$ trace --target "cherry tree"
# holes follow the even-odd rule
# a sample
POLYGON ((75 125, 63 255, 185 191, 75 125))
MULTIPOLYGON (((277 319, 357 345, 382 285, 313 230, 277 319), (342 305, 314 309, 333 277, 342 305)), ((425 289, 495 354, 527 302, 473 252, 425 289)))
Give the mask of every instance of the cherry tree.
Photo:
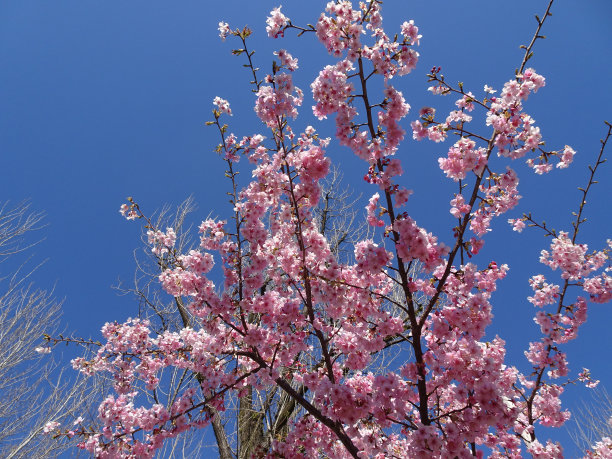
MULTIPOLYGON (((137 319, 103 325, 104 341, 94 359, 75 359, 74 366, 86 374, 108 373, 114 378, 114 392, 98 408, 102 429, 74 428, 67 432, 55 423, 48 428, 56 435, 82 436, 81 446, 97 457, 151 457, 165 443, 185 432, 212 424, 219 442, 219 416, 232 399, 252 410, 256 393, 263 413, 275 413, 256 425, 259 439, 247 455, 259 457, 515 457, 562 458, 562 446, 542 436, 542 427, 561 427, 571 415, 560 403, 565 386, 578 382, 596 386, 588 369, 570 373, 563 345, 576 338, 590 303, 605 303, 612 297, 609 252, 612 245, 591 249, 579 239, 588 194, 594 185, 612 129, 609 123, 576 209, 574 220, 558 232, 530 213, 507 214, 519 204, 519 178, 512 165, 524 160, 538 176, 571 166, 575 151, 565 144, 545 150, 542 132, 524 106, 527 98, 545 86, 545 78, 528 65, 552 7, 552 0, 541 17, 515 74, 500 88, 469 89, 448 81, 437 66, 428 74, 432 94, 454 98, 454 110, 443 114, 428 106, 407 122, 411 108, 395 82, 416 68, 421 37, 417 24, 407 19, 398 31, 385 32, 382 25, 382 2, 374 0, 354 5, 348 1, 329 2, 315 25, 299 25, 275 7, 267 21, 266 33, 273 39, 292 33, 315 36, 336 62, 322 68, 310 87, 317 119, 334 118, 336 139, 323 138, 312 125, 300 132, 292 127, 306 95, 294 82, 299 60, 283 48, 278 50, 271 74, 261 76, 248 43, 252 30, 219 23, 220 38, 239 41, 232 53, 244 58, 255 94, 254 109, 266 130, 252 135, 236 134, 228 124, 233 110, 225 98, 215 97, 211 125, 217 128, 221 139, 216 151, 226 164, 232 216, 229 220, 206 218, 199 227, 199 245, 182 251, 174 228, 160 227, 131 197, 120 209, 125 218, 145 223, 150 248, 161 264, 160 285, 176 301, 183 321, 176 330, 154 330, 149 320, 137 319), (496 286, 510 268, 480 255, 495 218, 507 219, 518 233, 529 227, 551 238, 547 248, 541 252, 542 273, 528 278, 541 339, 524 344, 530 369, 524 372, 507 360, 504 339, 487 335, 496 286), (364 177, 372 192, 364 218, 373 230, 371 237, 355 242, 351 260, 339 259, 322 230, 317 207, 322 200, 321 183, 330 172, 331 161, 325 152, 342 146, 364 161, 364 177), (437 160, 443 178, 457 186, 446 209, 453 216, 452 239, 431 233, 406 210, 412 192, 400 178, 406 165, 399 156, 408 123, 414 140, 442 144, 445 154, 437 160), (198 384, 178 384, 170 397, 163 389, 168 368, 194 377, 198 384), (375 366, 375 360, 396 349, 401 351, 399 364, 375 366), (236 180, 240 169, 252 171, 253 180, 244 188, 236 180)), ((587 454, 591 457, 610 457, 612 440, 604 438, 587 454)), ((219 444, 221 457, 246 457, 239 438, 235 448, 219 444)))

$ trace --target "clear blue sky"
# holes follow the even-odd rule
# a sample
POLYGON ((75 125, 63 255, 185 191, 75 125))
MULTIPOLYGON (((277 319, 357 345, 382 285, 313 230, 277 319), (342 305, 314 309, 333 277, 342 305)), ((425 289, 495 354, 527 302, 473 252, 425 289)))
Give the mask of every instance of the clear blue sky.
MULTIPOLYGON (((138 305, 130 297, 120 297, 110 288, 120 279, 130 283, 135 269, 131 252, 139 246, 139 227, 120 218, 117 208, 131 195, 150 213, 165 204, 176 205, 192 194, 200 208, 194 219, 227 213, 223 164, 212 151, 218 141, 215 129, 205 127, 216 95, 229 99, 235 114, 230 129, 240 136, 263 131, 252 112, 253 99, 241 60, 230 55, 232 43, 218 40, 217 23, 224 19, 233 27, 248 25, 256 31, 250 46, 257 51, 256 62, 265 71, 271 67, 272 51, 284 47, 301 60, 296 82, 307 94, 297 128, 311 124, 330 133, 310 115, 310 83, 321 67, 330 61, 313 35, 276 41, 265 39, 265 17, 278 1, 180 1, 9 0, 0 2, 0 201, 30 199, 34 208, 47 213, 46 240, 36 248, 37 257, 50 259, 35 277, 40 286, 54 286, 57 296, 64 299, 65 326, 79 335, 97 337, 104 322, 136 315, 138 305)), ((609 0, 557 1, 543 32, 548 38, 538 43, 530 65, 547 78, 547 86, 528 100, 527 111, 535 118, 550 149, 571 145, 578 152, 574 166, 535 180, 527 169, 517 165, 524 199, 509 218, 527 209, 559 230, 567 228, 579 197, 576 187, 586 183, 587 165, 595 158, 604 129, 603 119, 612 120, 612 52, 612 4, 609 0)), ((398 31, 403 20, 414 19, 422 34, 419 66, 410 76, 394 81, 413 108, 404 126, 416 118, 419 107, 451 102, 428 95, 425 75, 432 66, 441 66, 448 81, 463 81, 466 89, 480 94, 485 83, 498 89, 511 78, 523 55, 518 46, 530 40, 536 25, 533 15, 543 13, 547 0, 438 2, 434 8, 424 2, 389 0, 383 10, 387 31, 398 31)), ((532 319, 535 309, 526 301, 528 276, 543 271, 537 261, 539 251, 550 243, 536 232, 512 233, 503 219, 496 222, 484 254, 500 263, 509 263, 511 271, 493 299, 496 321, 491 329, 509 342, 509 361, 525 368, 523 353, 528 339, 539 336, 532 319)), ((452 218, 448 212, 451 186, 437 166, 437 158, 444 153, 444 146, 407 140, 399 151, 404 167, 403 183, 415 191, 408 210, 419 224, 449 241, 452 218)), ((609 306, 594 305, 577 341, 567 346, 571 370, 578 371, 584 365, 611 391, 609 306)), ((611 163, 605 165, 586 209, 589 221, 580 240, 600 249, 610 233, 611 163)), ((341 161, 352 187, 368 196, 376 190, 362 185, 363 165, 349 157, 349 153, 332 144, 330 152, 334 161, 341 161)), ((326 1, 287 1, 282 11, 299 24, 314 23, 326 1)), ((581 388, 568 388, 568 407, 589 394, 581 388)))

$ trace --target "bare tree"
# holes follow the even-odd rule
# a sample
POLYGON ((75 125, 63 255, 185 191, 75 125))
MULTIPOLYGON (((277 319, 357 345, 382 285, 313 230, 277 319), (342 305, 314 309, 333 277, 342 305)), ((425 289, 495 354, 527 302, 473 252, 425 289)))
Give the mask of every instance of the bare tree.
POLYGON ((332 251, 335 255, 345 259, 350 258, 352 254, 348 253, 358 241, 368 238, 372 233, 371 229, 358 210, 357 206, 360 196, 355 197, 351 189, 346 187, 342 181, 343 175, 336 165, 331 165, 330 172, 323 182, 321 192, 321 199, 318 206, 314 210, 319 232, 325 235, 332 251))
POLYGON ((568 427, 569 435, 580 450, 584 453, 605 437, 612 438, 612 398, 603 386, 593 389, 592 398, 590 401, 586 401, 576 408, 572 410, 572 427, 568 427))
POLYGON ((48 422, 59 421, 68 422, 79 413, 86 411, 92 402, 91 389, 82 377, 77 378, 70 370, 66 375, 48 354, 42 339, 44 334, 57 332, 62 305, 53 298, 53 293, 33 287, 31 277, 37 266, 31 269, 27 252, 36 242, 29 242, 28 233, 41 228, 42 214, 30 211, 28 203, 22 203, 12 208, 5 204, 0 207, 0 267, 4 268, 0 277, 0 457, 11 458, 54 457, 72 445, 66 442, 60 443, 43 432, 48 422))

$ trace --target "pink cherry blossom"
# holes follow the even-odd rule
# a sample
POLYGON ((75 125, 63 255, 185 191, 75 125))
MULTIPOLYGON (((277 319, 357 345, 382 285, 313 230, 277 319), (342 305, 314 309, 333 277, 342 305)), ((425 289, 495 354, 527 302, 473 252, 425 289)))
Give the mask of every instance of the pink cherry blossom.
POLYGON ((219 32, 219 36, 223 42, 226 38, 230 33, 231 35, 231 30, 228 23, 224 22, 219 22, 218 27, 219 32))
POLYGON ((510 223, 513 227, 513 231, 515 231, 519 233, 522 232, 526 225, 525 224, 523 220, 524 219, 517 218, 515 219, 508 219, 508 223, 510 223))
POLYGON ((407 21, 409 22, 404 22, 401 26, 401 33, 405 36, 410 39, 411 43, 415 45, 420 45, 420 39, 422 36, 418 34, 418 27, 415 26, 413 20, 407 21))
POLYGON ((213 102, 219 109, 220 113, 225 113, 229 115, 233 115, 228 101, 223 99, 219 97, 215 97, 214 101, 213 102))
POLYGON ((559 162, 556 166, 558 168, 566 168, 573 162, 573 158, 575 154, 575 152, 571 147, 566 145, 562 153, 561 158, 559 162))
POLYGON ((272 38, 276 38, 279 36, 283 37, 285 26, 289 23, 289 19, 281 13, 281 7, 279 6, 271 11, 269 16, 266 21, 267 25, 266 29, 268 36, 272 38))
POLYGON ((285 50, 281 48, 281 50, 275 52, 274 54, 278 56, 280 60, 283 67, 291 71, 297 70, 298 66, 298 60, 285 50))
POLYGON ((301 106, 303 99, 303 94, 301 90, 293 85, 292 75, 281 73, 274 76, 271 80, 275 86, 262 86, 256 94, 257 98, 255 106, 255 111, 261 120, 269 126, 277 125, 282 117, 288 117, 297 118, 297 107, 301 106))

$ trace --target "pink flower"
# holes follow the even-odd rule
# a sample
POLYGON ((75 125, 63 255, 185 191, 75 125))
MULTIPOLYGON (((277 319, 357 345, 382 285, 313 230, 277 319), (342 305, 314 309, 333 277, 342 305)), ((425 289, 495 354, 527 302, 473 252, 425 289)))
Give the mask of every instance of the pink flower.
POLYGON ((255 106, 255 111, 261 120, 269 126, 273 126, 277 125, 282 117, 288 117, 297 118, 297 107, 301 106, 303 99, 303 94, 301 90, 293 85, 292 74, 280 73, 274 76, 273 79, 275 86, 261 86, 259 90, 256 94, 257 98, 255 106))
POLYGON ((352 64, 340 63, 334 66, 327 66, 319 72, 318 76, 311 85, 313 96, 316 104, 313 108, 313 113, 320 119, 326 118, 328 114, 336 113, 345 103, 353 89, 352 84, 347 82, 346 71, 352 69, 352 64))
POLYGON ((424 128, 421 122, 417 120, 414 121, 410 123, 413 130, 413 139, 417 140, 421 140, 427 138, 428 136, 428 129, 424 128))
POLYGON ((148 241, 152 246, 152 252, 157 255, 162 255, 167 253, 173 248, 176 241, 176 234, 172 228, 167 228, 165 233, 159 230, 147 230, 148 241))
POLYGON ((60 423, 55 421, 49 421, 51 422, 47 422, 44 427, 43 430, 44 433, 49 433, 53 431, 58 427, 59 427, 60 423))
POLYGON ((281 65, 288 70, 293 71, 297 70, 298 66, 298 60, 285 50, 282 49, 273 53, 278 56, 281 61, 281 65))
POLYGON ((463 195, 459 194, 454 197, 450 202, 451 206, 450 213, 456 218, 460 218, 471 210, 471 206, 468 204, 466 204, 463 195))
POLYGON ((436 112, 435 108, 429 107, 422 107, 419 111, 419 116, 424 117, 429 117, 429 116, 433 117, 434 116, 436 112))
POLYGON ((558 168, 566 168, 573 162, 573 158, 575 154, 575 152, 571 147, 566 145, 562 153, 560 162, 555 166, 558 168))
POLYGON ((284 28, 289 24, 289 19, 281 13, 281 6, 273 9, 270 14, 266 21, 267 25, 266 30, 269 37, 273 38, 282 37, 284 33, 284 28))
POLYGON ((600 382, 601 381, 592 379, 590 370, 586 368, 583 368, 583 371, 579 373, 578 378, 580 381, 585 383, 586 387, 591 388, 595 388, 600 382))
POLYGON ((420 45, 420 40, 423 36, 418 34, 418 27, 415 26, 413 20, 407 21, 409 22, 404 22, 401 26, 401 32, 405 37, 410 39, 412 45, 420 45))
POLYGON ((380 247, 371 240, 366 240, 358 243, 355 247, 355 257, 358 269, 362 271, 373 272, 379 272, 392 258, 391 254, 384 249, 384 247, 380 247))
POLYGON ((513 226, 513 231, 515 231, 520 233, 525 227, 526 226, 522 218, 517 218, 515 219, 508 219, 508 223, 512 224, 513 226))
POLYGON ((449 149, 447 158, 439 158, 438 162, 441 169, 445 172, 447 177, 452 178, 456 181, 465 179, 468 172, 476 168, 483 153, 482 149, 475 149, 475 142, 466 138, 462 138, 449 149))
POLYGON ((123 216, 128 220, 134 220, 138 218, 138 214, 134 205, 133 204, 127 205, 129 204, 122 204, 119 211, 122 216, 123 216))
POLYGON ((231 116, 232 112, 228 101, 219 97, 215 97, 213 101, 213 104, 217 106, 219 110, 220 113, 225 113, 231 116))
POLYGON ((484 86, 484 90, 486 93, 493 94, 497 91, 490 87, 491 86, 485 85, 484 86))
POLYGON ((401 206, 408 201, 409 197, 413 194, 413 191, 405 188, 401 188, 395 192, 395 201, 397 206, 401 206))
POLYGON ((231 30, 228 23, 224 22, 219 22, 218 27, 219 32, 219 36, 223 42, 226 38, 231 32, 231 30))
POLYGON ((366 207, 367 213, 367 220, 370 226, 380 227, 384 226, 384 222, 376 216, 376 211, 378 207, 378 203, 380 196, 377 192, 370 198, 369 203, 366 207))

